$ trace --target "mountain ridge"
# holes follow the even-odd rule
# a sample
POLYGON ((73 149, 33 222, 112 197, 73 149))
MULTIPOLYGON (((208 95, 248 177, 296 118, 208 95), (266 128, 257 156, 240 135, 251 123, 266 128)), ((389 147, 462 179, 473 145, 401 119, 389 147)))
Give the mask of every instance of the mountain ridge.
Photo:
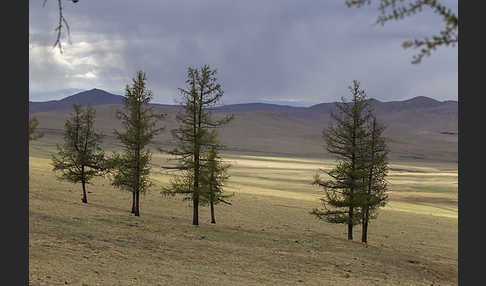
MULTIPOLYGON (((253 103, 226 105, 213 108, 214 116, 218 118, 227 114, 233 114, 235 119, 219 131, 222 144, 230 151, 270 154, 280 154, 311 157, 330 156, 323 148, 322 132, 331 122, 330 112, 335 106, 336 102, 319 104, 308 107, 295 107, 264 103, 253 103)), ((440 102, 426 97, 416 97, 403 101, 383 102, 370 98, 378 120, 387 126, 384 135, 388 140, 392 157, 413 160, 419 159, 451 161, 457 162, 458 154, 458 103, 451 101, 440 102)), ((39 131, 46 133, 46 138, 53 136, 54 140, 61 140, 64 123, 73 109, 69 104, 83 98, 69 97, 62 103, 57 103, 58 109, 32 113, 39 119, 39 131)), ((122 109, 122 104, 96 104, 96 125, 107 137, 108 142, 116 141, 112 134, 114 129, 122 128, 120 121, 116 117, 117 110, 122 109)), ((175 117, 182 106, 153 104, 155 111, 166 114, 166 118, 160 123, 167 130, 154 138, 160 146, 174 146, 169 131, 179 126, 175 117)), ((85 99, 91 96, 85 95, 85 99)))
MULTIPOLYGON (((100 89, 94 88, 93 89, 80 92, 66 97, 59 100, 41 101, 37 102, 29 101, 29 113, 32 113, 71 108, 73 104, 77 104, 86 105, 123 104, 123 96, 110 93, 100 89)), ((329 113, 337 102, 331 102, 315 104, 308 107, 294 106, 269 103, 251 102, 249 103, 244 103, 223 105, 211 108, 212 110, 222 112, 250 112, 262 110, 290 113, 295 112, 324 112, 329 113)), ((377 112, 395 112, 410 109, 438 107, 443 104, 453 104, 458 102, 453 100, 440 101, 424 96, 417 96, 410 99, 399 101, 389 101, 385 102, 372 98, 369 99, 373 106, 377 112)), ((180 105, 176 105, 152 103, 151 106, 159 106, 180 108, 180 105)))

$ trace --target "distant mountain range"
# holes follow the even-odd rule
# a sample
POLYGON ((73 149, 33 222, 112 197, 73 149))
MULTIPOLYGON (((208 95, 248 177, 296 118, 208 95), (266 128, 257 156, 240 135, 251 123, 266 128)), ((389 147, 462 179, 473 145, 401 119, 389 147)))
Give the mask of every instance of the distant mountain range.
MULTIPOLYGON (((117 95, 107 92, 103 90, 94 88, 90 90, 80 92, 70 96, 64 98, 60 100, 53 100, 41 102, 37 102, 29 101, 29 113, 39 112, 72 108, 73 104, 77 104, 84 105, 91 104, 92 106, 110 104, 123 104, 123 96, 117 95)), ((170 105, 158 104, 154 105, 161 106, 168 106, 170 105)))
MULTIPOLYGON (((37 102, 29 101, 29 112, 31 113, 72 108, 73 104, 79 104, 84 105, 91 104, 92 106, 110 104, 123 104, 123 96, 110 93, 103 90, 94 88, 90 90, 80 92, 64 98, 60 100, 53 100, 41 102, 37 102)), ((299 107, 266 103, 250 103, 226 105, 214 108, 214 110, 224 112, 237 112, 268 111, 288 113, 299 112, 323 112, 328 113, 334 108, 335 102, 331 103, 324 103, 318 104, 308 107, 299 107)), ((423 96, 419 96, 408 100, 384 102, 374 99, 370 99, 376 112, 380 113, 387 112, 398 112, 410 109, 431 108, 450 104, 457 105, 457 101, 438 101, 434 99, 423 96)), ((157 104, 150 104, 154 106, 177 107, 177 105, 157 104)))
MULTIPOLYGON (((231 113, 235 115, 235 120, 220 130, 221 141, 231 150, 243 152, 305 156, 322 156, 325 151, 323 147, 322 130, 329 125, 330 113, 335 107, 335 102, 318 104, 308 107, 297 107, 265 103, 252 103, 225 105, 214 108, 215 116, 231 113)), ((385 133, 391 150, 390 156, 394 158, 457 161, 458 133, 458 101, 439 101, 423 96, 419 96, 407 100, 383 102, 375 99, 370 99, 377 118, 387 126, 385 133)), ((122 127, 114 114, 121 108, 123 97, 98 89, 93 89, 78 93, 60 100, 41 102, 29 102, 30 112, 39 118, 39 128, 58 137, 62 132, 65 120, 72 110, 72 104, 93 105, 97 109, 96 124, 109 138, 115 128, 122 127)), ((152 104, 157 111, 169 115, 162 123, 168 130, 178 127, 175 116, 182 106, 175 105, 152 104)), ((159 144, 172 145, 170 133, 166 132, 157 137, 159 144)))

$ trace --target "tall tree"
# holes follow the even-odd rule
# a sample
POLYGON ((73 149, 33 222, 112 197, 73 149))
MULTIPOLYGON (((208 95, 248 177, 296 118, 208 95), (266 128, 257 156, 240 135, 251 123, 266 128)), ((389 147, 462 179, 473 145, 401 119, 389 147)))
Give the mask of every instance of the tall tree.
POLYGON ((328 129, 323 131, 323 137, 326 143, 326 148, 328 152, 336 156, 337 162, 336 167, 329 171, 320 170, 330 176, 330 179, 325 180, 317 173, 314 179, 313 184, 323 187, 325 196, 321 200, 323 204, 323 210, 315 209, 310 213, 321 219, 324 219, 332 223, 340 223, 347 224, 348 228, 348 239, 353 240, 353 226, 360 222, 361 216, 359 212, 361 204, 360 199, 359 192, 363 187, 363 179, 366 174, 363 164, 363 158, 361 150, 361 145, 366 139, 368 135, 367 133, 366 124, 370 117, 369 103, 366 99, 366 93, 360 87, 359 82, 353 80, 353 86, 349 86, 352 96, 352 101, 348 104, 343 97, 342 102, 337 104, 337 113, 331 112, 331 118, 336 122, 336 126, 331 120, 328 129))
POLYGON ((81 182, 83 193, 82 202, 87 204, 86 184, 88 184, 93 177, 103 175, 106 170, 104 163, 105 162, 103 149, 101 149, 102 135, 94 130, 95 109, 88 105, 85 110, 79 105, 74 105, 74 110, 70 118, 65 122, 64 141, 64 146, 57 145, 58 152, 57 156, 52 154, 52 159, 53 171, 61 171, 62 173, 59 179, 77 183, 81 182))
POLYGON ((44 134, 42 133, 35 133, 39 123, 38 119, 35 117, 30 117, 29 120, 29 141, 38 139, 42 137, 43 137, 44 134))
MULTIPOLYGON (((201 204, 209 204, 211 216, 211 223, 216 224, 215 218, 214 205, 221 203, 229 205, 232 204, 226 200, 234 194, 225 194, 223 189, 225 183, 229 177, 228 170, 230 165, 224 162, 220 156, 219 151, 222 146, 216 143, 210 145, 206 153, 206 164, 202 171, 201 181, 202 197, 201 204)), ((212 132, 211 136, 216 140, 216 132, 212 132)))
POLYGON ((364 182, 363 186, 361 202, 362 226, 362 242, 367 244, 368 225, 370 219, 376 218, 378 208, 385 206, 388 198, 387 191, 387 183, 386 179, 388 168, 388 152, 383 132, 386 128, 377 122, 376 118, 373 116, 368 127, 369 131, 369 137, 363 145, 363 154, 366 170, 366 177, 363 178, 364 182))
MULTIPOLYGON (((419 49, 419 53, 413 56, 412 63, 419 64, 424 56, 429 56, 433 50, 440 46, 455 46, 458 41, 458 16, 449 8, 437 0, 379 0, 379 7, 380 14, 377 19, 376 23, 383 25, 389 21, 398 20, 419 13, 425 8, 430 8, 434 14, 438 15, 444 21, 444 28, 437 34, 429 38, 409 40, 402 43, 402 48, 412 48, 419 49)), ((371 4, 373 0, 346 0, 345 4, 349 7, 360 7, 371 4)))
POLYGON ((117 111, 117 118, 122 121, 123 131, 114 130, 114 134, 121 142, 123 149, 121 154, 115 152, 111 161, 113 169, 112 174, 112 185, 120 189, 128 191, 132 193, 132 208, 131 212, 136 216, 140 216, 140 193, 146 192, 152 184, 152 182, 149 177, 150 169, 151 151, 146 147, 152 140, 163 128, 157 128, 157 121, 165 117, 165 115, 155 113, 152 107, 147 106, 153 98, 153 94, 146 86, 146 74, 142 71, 138 71, 136 76, 132 81, 132 86, 126 85, 124 100, 124 111, 117 111))
POLYGON ((201 177, 201 173, 204 167, 203 150, 213 143, 208 130, 219 127, 229 122, 234 117, 226 116, 217 120, 213 118, 209 108, 217 104, 220 99, 223 95, 223 91, 215 76, 217 71, 211 69, 207 64, 199 69, 189 67, 186 81, 187 89, 179 88, 180 95, 182 98, 181 103, 185 108, 175 117, 180 126, 176 129, 172 130, 172 134, 179 146, 166 152, 175 156, 178 161, 177 169, 183 172, 172 180, 170 186, 164 189, 166 193, 171 193, 175 194, 179 193, 190 195, 193 205, 193 225, 199 225, 198 214, 200 199, 201 188, 200 183, 201 177), (192 186, 188 187, 189 182, 192 186))

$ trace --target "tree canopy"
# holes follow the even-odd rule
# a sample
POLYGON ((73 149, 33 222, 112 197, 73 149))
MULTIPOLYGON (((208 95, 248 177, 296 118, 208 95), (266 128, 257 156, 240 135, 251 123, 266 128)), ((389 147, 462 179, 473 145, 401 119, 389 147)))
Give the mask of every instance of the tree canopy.
POLYGON ((114 130, 115 135, 121 143, 123 150, 121 154, 115 152, 110 161, 113 168, 112 173, 113 180, 112 185, 120 189, 128 191, 132 193, 132 212, 136 216, 140 216, 139 207, 140 193, 146 192, 152 184, 152 182, 149 176, 151 167, 150 162, 152 153, 147 147, 154 137, 164 129, 157 126, 157 121, 165 117, 165 115, 156 113, 153 108, 146 105, 153 99, 153 94, 146 86, 146 73, 142 71, 138 71, 136 77, 132 79, 132 86, 127 85, 125 89, 124 104, 124 111, 117 111, 117 118, 122 121, 123 131, 114 130))
POLYGON ((349 87, 352 96, 352 100, 349 104, 343 97, 341 103, 336 103, 337 111, 330 114, 332 119, 327 129, 323 131, 323 137, 325 141, 327 151, 336 157, 337 163, 336 167, 328 171, 321 170, 329 179, 321 178, 319 174, 315 176, 313 184, 320 186, 324 189, 324 196, 321 200, 323 206, 322 210, 315 208, 311 213, 321 219, 324 219, 329 222, 347 224, 348 228, 348 239, 353 240, 353 226, 361 222, 360 206, 361 204, 359 192, 364 186, 364 179, 366 175, 365 168, 365 158, 361 150, 363 144, 368 136, 366 125, 370 117, 369 103, 366 99, 366 93, 362 90, 358 81, 353 81, 353 85, 349 87))
POLYGON ((60 171, 62 175, 58 178, 74 183, 82 182, 83 194, 82 202, 87 204, 86 184, 88 184, 93 177, 103 175, 106 170, 104 152, 101 148, 102 139, 103 135, 95 131, 94 127, 95 111, 89 104, 84 110, 81 105, 75 105, 70 118, 66 120, 64 135, 64 146, 57 145, 58 152, 57 155, 52 155, 52 159, 53 171, 60 171))
POLYGON ((43 137, 44 134, 42 133, 36 133, 36 130, 38 126, 39 122, 37 118, 35 117, 30 117, 29 120, 29 141, 38 139, 42 137, 43 137))
POLYGON ((217 72, 215 69, 211 69, 208 65, 204 65, 200 69, 189 67, 187 72, 186 89, 179 88, 182 104, 185 108, 175 117, 179 124, 178 128, 172 130, 172 135, 176 141, 177 147, 165 152, 176 157, 178 164, 176 168, 181 171, 180 174, 174 177, 169 186, 164 189, 164 193, 169 194, 182 194, 191 198, 193 205, 193 225, 199 225, 198 215, 199 211, 200 197, 202 191, 201 176, 207 162, 204 157, 204 154, 214 143, 210 130, 217 128, 229 122, 234 117, 230 116, 225 116, 219 119, 215 119, 209 109, 211 107, 218 103, 224 93, 215 76, 217 72))

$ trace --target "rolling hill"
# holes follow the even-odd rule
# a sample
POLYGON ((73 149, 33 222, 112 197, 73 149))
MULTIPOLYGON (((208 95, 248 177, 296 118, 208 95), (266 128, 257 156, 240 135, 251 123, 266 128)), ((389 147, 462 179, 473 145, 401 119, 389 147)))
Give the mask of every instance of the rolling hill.
MULTIPOLYGON (((216 117, 230 113, 235 114, 235 120, 220 131, 221 140, 227 146, 227 150, 251 153, 261 153, 290 156, 327 157, 321 136, 323 129, 328 126, 331 112, 336 103, 323 103, 307 107, 298 107, 261 103, 248 103, 221 106, 213 108, 216 117)), ((385 132, 391 151, 390 158, 409 160, 432 160, 457 162, 458 154, 458 101, 439 101, 423 96, 419 96, 408 100, 384 102, 374 99, 370 99, 378 119, 388 127, 385 132)), ((39 129, 50 136, 61 136, 64 123, 70 112, 74 103, 85 105, 89 103, 94 106, 97 112, 96 125, 107 137, 107 142, 114 142, 113 129, 122 127, 115 116, 117 110, 122 108, 122 96, 111 94, 99 89, 91 89, 57 101, 31 102, 29 108, 31 115, 35 115, 40 121, 39 129)), ((181 108, 174 105, 152 104, 156 110, 169 115, 161 124, 166 127, 166 131, 159 135, 156 140, 158 145, 171 146, 172 142, 169 130, 178 127, 174 117, 181 108)))

